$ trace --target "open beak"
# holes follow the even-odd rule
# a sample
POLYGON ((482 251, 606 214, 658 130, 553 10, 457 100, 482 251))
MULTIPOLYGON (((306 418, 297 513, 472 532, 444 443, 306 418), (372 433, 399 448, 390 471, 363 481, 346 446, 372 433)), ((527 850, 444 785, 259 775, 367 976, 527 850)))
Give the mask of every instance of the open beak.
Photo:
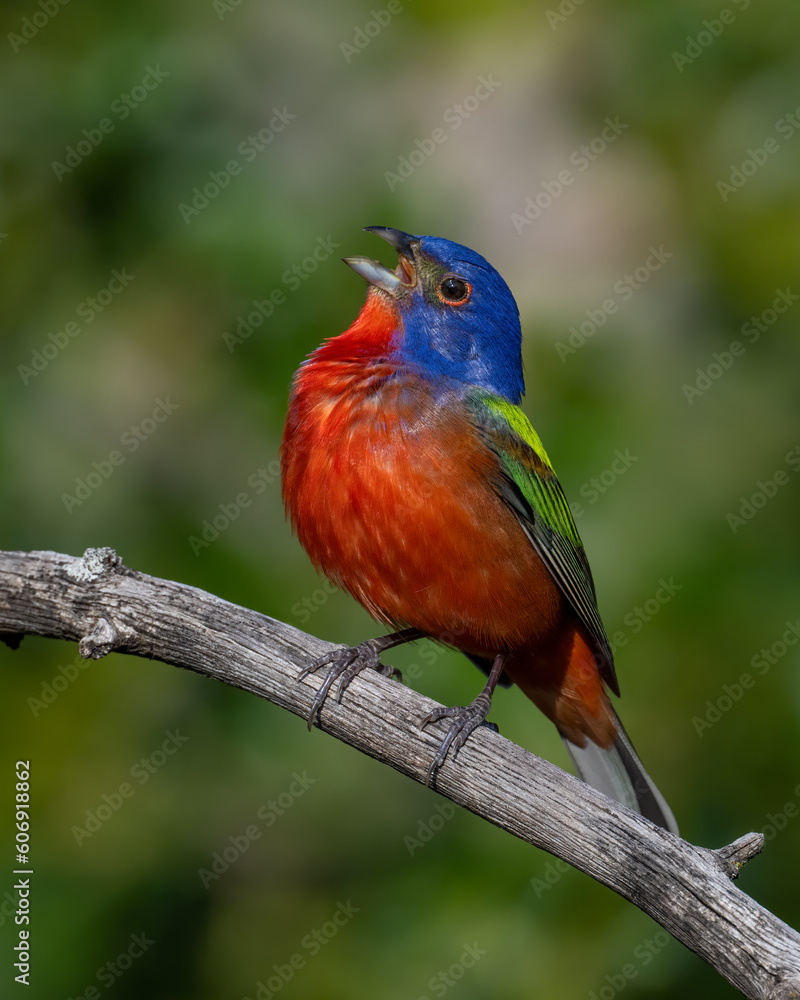
POLYGON ((365 231, 374 233, 386 241, 398 251, 398 267, 393 271, 378 261, 367 257, 360 256, 343 258, 344 262, 359 274, 370 284, 383 290, 396 297, 400 290, 413 287, 416 282, 416 271, 414 263, 415 250, 419 243, 420 238, 392 228, 375 226, 365 227, 365 231))

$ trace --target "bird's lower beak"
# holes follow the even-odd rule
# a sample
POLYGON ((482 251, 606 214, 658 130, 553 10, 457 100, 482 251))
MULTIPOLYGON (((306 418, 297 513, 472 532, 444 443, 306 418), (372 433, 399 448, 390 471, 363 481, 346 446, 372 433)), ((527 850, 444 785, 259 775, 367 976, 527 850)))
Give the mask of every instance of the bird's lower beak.
POLYGON ((365 231, 373 232, 391 244, 398 252, 398 267, 393 271, 378 261, 367 257, 360 256, 343 258, 344 262, 359 274, 370 284, 383 290, 396 297, 401 290, 413 287, 416 282, 416 271, 414 262, 415 246, 419 241, 419 237, 412 236, 401 231, 385 227, 366 227, 365 231))
POLYGON ((403 283, 399 274, 393 271, 378 261, 364 256, 342 258, 344 262, 364 278, 370 284, 387 292, 395 297, 403 283))

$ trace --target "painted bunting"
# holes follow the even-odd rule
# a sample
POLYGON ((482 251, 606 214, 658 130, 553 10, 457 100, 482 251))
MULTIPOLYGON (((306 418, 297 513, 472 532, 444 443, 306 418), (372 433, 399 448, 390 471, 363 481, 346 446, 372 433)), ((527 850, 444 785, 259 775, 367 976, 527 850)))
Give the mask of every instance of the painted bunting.
POLYGON ((392 672, 379 662, 382 651, 426 636, 464 652, 489 676, 483 689, 470 706, 434 709, 420 724, 449 718, 448 732, 431 764, 427 783, 486 718, 496 684, 516 684, 554 722, 582 779, 669 830, 678 831, 670 809, 644 769, 611 704, 607 689, 619 694, 611 650, 597 607, 592 575, 570 509, 540 439, 519 405, 524 392, 519 312, 510 290, 496 270, 476 252, 446 239, 411 235, 392 228, 366 227, 397 250, 399 262, 394 271, 367 256, 343 259, 370 284, 365 304, 352 326, 316 349, 294 375, 281 452, 283 498, 292 526, 316 567, 395 632, 318 658, 300 676, 327 667, 308 720, 311 724, 337 678, 339 699, 352 679, 366 667, 392 672))

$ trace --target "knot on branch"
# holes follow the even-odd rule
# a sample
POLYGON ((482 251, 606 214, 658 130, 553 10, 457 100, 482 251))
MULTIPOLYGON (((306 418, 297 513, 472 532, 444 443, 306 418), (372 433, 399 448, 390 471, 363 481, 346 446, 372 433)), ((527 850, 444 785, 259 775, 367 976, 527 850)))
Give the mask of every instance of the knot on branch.
POLYGON ((85 659, 99 659, 110 653, 119 640, 119 633, 115 626, 106 618, 100 618, 95 625, 93 631, 82 638, 79 643, 79 653, 85 659))
POLYGON ((745 863, 753 858, 763 850, 765 839, 763 834, 754 832, 742 836, 732 843, 713 852, 726 875, 732 879, 736 879, 745 863))
POLYGON ((66 567, 65 573, 75 581, 81 583, 88 583, 93 582, 106 573, 113 573, 122 567, 122 561, 113 548, 105 547, 101 548, 87 548, 82 557, 66 567))
POLYGON ((800 983, 795 970, 790 970, 787 974, 788 979, 778 982, 774 991, 768 994, 770 1000, 792 1000, 792 998, 800 998, 800 983))

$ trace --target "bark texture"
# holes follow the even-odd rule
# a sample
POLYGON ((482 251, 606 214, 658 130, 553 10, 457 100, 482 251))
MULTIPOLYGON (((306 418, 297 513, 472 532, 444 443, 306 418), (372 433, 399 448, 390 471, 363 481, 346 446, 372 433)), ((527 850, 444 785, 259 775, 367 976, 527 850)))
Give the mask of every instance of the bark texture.
MULTIPOLYGON (((800 935, 733 885, 740 867, 763 848, 763 835, 751 833, 718 851, 695 846, 659 828, 557 768, 484 727, 474 733, 454 764, 449 758, 436 777, 436 791, 510 833, 568 862, 636 904, 752 1000, 784 1000, 800 996, 800 935)), ((82 657, 100 658, 112 650, 160 660, 235 685, 306 718, 321 678, 296 679, 301 669, 331 646, 295 628, 192 587, 126 569, 112 549, 90 549, 80 558, 49 552, 0 552, 0 638, 13 647, 27 634, 78 641, 82 657)), ((429 699, 371 670, 355 679, 340 704, 328 699, 314 723, 327 733, 422 783, 445 728, 438 723, 420 731, 418 723, 436 704, 429 699)))

